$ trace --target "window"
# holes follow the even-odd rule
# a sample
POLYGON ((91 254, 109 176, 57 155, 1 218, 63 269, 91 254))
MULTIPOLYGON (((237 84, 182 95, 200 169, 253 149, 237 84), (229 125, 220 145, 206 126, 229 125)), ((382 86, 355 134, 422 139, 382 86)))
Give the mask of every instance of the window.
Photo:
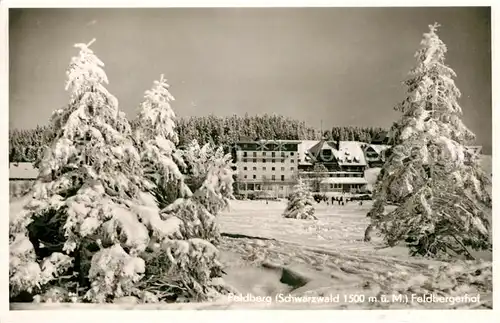
POLYGON ((290 167, 290 171, 294 171, 294 167, 290 167))
POLYGON ((243 152, 243 157, 247 157, 247 152, 243 152))
POLYGON ((242 168, 245 170, 247 170, 247 167, 242 168))
MULTIPOLYGON (((300 157, 298 160, 299 164, 301 161, 300 157)), ((293 162, 293 158, 291 161, 293 162)))
POLYGON ((281 152, 281 157, 284 157, 282 158, 286 157, 285 152, 281 152))
POLYGON ((281 167, 281 171, 284 171, 285 169, 285 167, 281 167))
POLYGON ((258 160, 254 158, 253 161, 253 163, 256 163, 257 161, 258 160))
POLYGON ((253 179, 256 179, 256 175, 253 175, 253 179))
POLYGON ((279 190, 284 190, 284 188, 281 184, 279 187, 279 190))
POLYGON ((275 157, 275 152, 272 152, 272 157, 275 157))
POLYGON ((245 158, 244 157, 243 162, 247 162, 247 159, 245 158))
POLYGON ((253 157, 256 157, 257 156, 256 152, 253 152, 253 157))
POLYGON ((281 175, 281 181, 284 181, 285 179, 285 175, 281 175))
POLYGON ((272 167, 272 171, 275 171, 275 167, 272 167))
POLYGON ((265 156, 266 156, 266 152, 262 152, 262 155, 265 156))
POLYGON ((272 163, 275 163, 275 159, 272 159, 272 163))
POLYGON ((253 170, 256 171, 256 167, 253 167, 253 170))
POLYGON ((272 180, 274 181, 276 179, 274 174, 273 176, 272 174, 272 180))
POLYGON ((334 184, 330 184, 330 188, 333 189, 334 188, 334 184))
POLYGON ((264 159, 263 158, 262 163, 266 163, 266 159, 264 159))
POLYGON ((247 177, 247 175, 244 175, 245 180, 247 177))
POLYGON ((265 171, 266 171, 266 167, 263 167, 262 170, 265 171))
POLYGON ((284 163, 285 161, 285 159, 281 159, 281 163, 284 163))
POLYGON ((294 156, 294 152, 290 152, 290 156, 294 156))
MULTIPOLYGON (((294 163, 294 159, 289 160, 292 162, 290 163, 294 163)), ((300 160, 299 161, 300 163, 300 160)))

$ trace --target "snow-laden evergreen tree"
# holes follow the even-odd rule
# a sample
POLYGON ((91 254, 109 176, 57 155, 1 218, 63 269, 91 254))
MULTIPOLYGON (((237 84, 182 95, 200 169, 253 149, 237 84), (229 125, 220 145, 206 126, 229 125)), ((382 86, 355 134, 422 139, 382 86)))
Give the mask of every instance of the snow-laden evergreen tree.
POLYGON ((20 214, 11 214, 10 231, 11 251, 10 289, 13 296, 21 291, 44 292, 46 286, 60 274, 66 273, 70 275, 68 286, 72 286, 71 278, 77 277, 81 287, 91 284, 96 296, 86 293, 90 300, 99 301, 108 296, 98 285, 99 278, 92 273, 92 257, 98 252, 109 260, 114 259, 119 266, 118 272, 126 267, 128 271, 122 271, 116 286, 108 286, 119 294, 128 292, 125 287, 136 281, 144 270, 142 261, 136 254, 147 246, 147 232, 131 228, 136 220, 120 211, 127 210, 125 203, 136 197, 144 185, 139 155, 130 140, 130 126, 123 112, 119 111, 117 99, 109 93, 103 84, 108 82, 102 63, 89 48, 90 44, 75 44, 80 50, 79 55, 73 58, 67 73, 66 89, 72 98, 66 107, 55 111, 51 119, 51 126, 55 133, 55 140, 39 162, 39 176, 34 186, 33 199, 20 214), (114 288, 123 284, 120 291, 114 288), (101 248, 103 243, 109 248, 101 248))
MULTIPOLYGON (((222 267, 218 260, 218 249, 197 232, 187 232, 186 227, 197 226, 198 218, 190 222, 183 213, 166 214, 161 212, 158 202, 150 192, 155 189, 155 182, 144 174, 140 156, 132 141, 132 132, 125 116, 118 108, 118 101, 103 87, 107 80, 102 63, 89 48, 89 44, 77 44, 79 55, 73 58, 68 73, 67 89, 72 97, 68 106, 55 112, 52 118, 52 127, 56 134, 54 142, 39 163, 40 174, 34 187, 33 199, 22 212, 10 216, 10 286, 11 298, 24 291, 35 295, 37 301, 70 301, 111 302, 124 297, 136 297, 147 303, 170 300, 207 300, 228 289, 215 278, 221 276, 222 267)), ((163 140, 153 141, 151 145, 159 143, 158 166, 169 164, 161 151, 163 140)), ((211 189, 220 182, 212 176, 207 176, 207 185, 211 189)), ((171 174, 160 167, 167 178, 171 174)), ((218 172, 208 171, 216 177, 218 172)))
POLYGON ((289 198, 288 204, 283 214, 283 217, 287 218, 300 219, 315 220, 318 218, 313 214, 315 213, 314 204, 314 200, 312 194, 309 189, 309 187, 300 180, 294 188, 289 198))
POLYGON ((209 142, 201 147, 195 139, 189 145, 182 150, 182 158, 186 165, 186 182, 193 194, 189 199, 179 199, 175 202, 164 209, 163 212, 167 214, 176 214, 177 217, 184 219, 183 234, 184 237, 192 237, 203 238, 216 245, 219 243, 220 235, 215 219, 218 213, 229 206, 229 201, 234 198, 233 194, 234 172, 232 168, 233 164, 230 154, 225 154, 222 147, 217 148, 209 142))
MULTIPOLYGON (((146 177, 152 184, 151 195, 144 194, 144 198, 150 200, 141 207, 141 212, 156 214, 162 208, 160 220, 155 222, 174 225, 176 230, 164 235, 161 231, 155 234, 148 248, 143 254, 146 264, 146 275, 148 279, 140 282, 141 290, 147 290, 159 300, 205 300, 227 290, 223 286, 214 284, 214 278, 219 278, 222 272, 222 266, 218 261, 218 251, 214 244, 219 241, 220 235, 215 219, 215 211, 211 204, 219 205, 223 199, 218 196, 221 190, 225 192, 225 173, 218 168, 226 161, 214 152, 207 152, 207 155, 193 154, 189 150, 184 151, 175 146, 179 142, 175 130, 175 115, 169 103, 174 99, 168 90, 169 87, 162 75, 160 81, 156 81, 152 90, 147 91, 136 124, 135 140, 140 150, 146 177), (191 185, 192 191, 185 182, 186 174, 189 179, 193 172, 197 177, 196 185, 191 185), (203 164, 203 169, 193 166, 203 164)), ((153 225, 147 227, 152 229, 159 226, 153 225)))
POLYGON ((405 82, 408 93, 407 98, 395 108, 402 113, 401 119, 391 128, 392 152, 381 171, 375 191, 373 208, 368 215, 372 221, 370 228, 378 226, 387 243, 392 246, 404 240, 414 255, 432 256, 464 254, 470 256, 468 249, 491 249, 488 213, 492 202, 485 186, 489 181, 480 166, 476 155, 471 153, 465 146, 474 140, 474 135, 461 121, 462 110, 458 103, 460 92, 452 79, 457 76, 454 71, 445 64, 445 55, 447 48, 436 33, 439 24, 429 25, 430 31, 424 34, 420 49, 416 52, 417 64, 405 82), (394 205, 388 213, 386 209, 388 202, 394 205))
POLYGON ((136 126, 135 133, 135 140, 141 155, 141 160, 146 178, 151 181, 154 186, 153 193, 159 203, 159 207, 163 208, 170 204, 177 198, 190 196, 191 192, 188 187, 184 182, 184 176, 181 170, 186 168, 181 152, 176 146, 178 143, 178 136, 175 130, 176 126, 175 121, 176 116, 170 104, 174 99, 169 90, 169 86, 166 80, 162 74, 159 81, 155 81, 152 89, 145 92, 145 99, 141 105, 139 114, 135 122, 136 126))

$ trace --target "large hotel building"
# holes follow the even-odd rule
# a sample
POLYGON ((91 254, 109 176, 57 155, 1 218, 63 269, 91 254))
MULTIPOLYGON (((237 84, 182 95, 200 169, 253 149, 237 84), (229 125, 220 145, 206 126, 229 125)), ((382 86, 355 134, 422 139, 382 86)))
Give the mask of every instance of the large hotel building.
POLYGON ((297 183, 298 173, 298 165, 299 161, 298 150, 299 141, 277 140, 278 141, 266 140, 245 140, 237 143, 236 148, 236 160, 238 175, 238 189, 241 194, 248 194, 252 193, 283 197, 288 195, 292 186, 297 183))
POLYGON ((319 183, 320 192, 348 192, 364 188, 367 183, 364 177, 364 171, 367 165, 360 143, 345 141, 336 142, 321 140, 310 141, 287 140, 243 140, 237 143, 235 155, 238 174, 237 181, 239 194, 246 195, 252 194, 264 196, 287 197, 299 177, 312 186, 314 182, 319 183), (313 169, 315 164, 321 164, 326 167, 326 171, 319 173, 313 169))

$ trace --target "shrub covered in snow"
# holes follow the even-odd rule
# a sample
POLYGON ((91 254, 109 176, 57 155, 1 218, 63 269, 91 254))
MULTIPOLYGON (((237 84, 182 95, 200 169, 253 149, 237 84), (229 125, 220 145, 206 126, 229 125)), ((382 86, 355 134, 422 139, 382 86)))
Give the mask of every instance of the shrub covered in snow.
MULTIPOLYGON (((171 111, 165 108, 168 96, 162 79, 146 96, 142 118, 143 131, 133 136, 128 122, 123 112, 119 111, 117 100, 102 85, 108 81, 102 63, 89 48, 89 44, 76 44, 80 51, 71 61, 66 89, 70 91, 71 99, 67 107, 54 112, 50 126, 56 134, 54 142, 39 161, 40 174, 33 188, 33 199, 21 212, 10 216, 9 236, 10 248, 10 293, 12 298, 23 292, 31 293, 36 301, 74 301, 107 302, 134 296, 144 302, 166 301, 178 298, 189 300, 209 299, 226 289, 219 281, 212 279, 220 276, 221 270, 217 249, 209 242, 216 228, 204 198, 220 197, 222 201, 228 194, 223 159, 213 159, 197 195, 191 199, 189 190, 183 183, 183 176, 176 166, 173 139, 175 135, 170 121, 171 111), (158 186, 169 182, 174 183, 185 196, 170 206, 171 213, 161 212, 158 200, 151 194, 158 186), (188 211, 193 203, 197 203, 198 213, 188 211), (175 212, 180 203, 186 207, 184 212, 175 212), (140 156, 132 139, 142 150, 140 156), (145 160, 150 164, 144 168, 145 160), (151 176, 157 171, 158 177, 151 176), (161 258, 169 261, 158 262, 161 258)), ((214 199, 216 205, 221 205, 219 199, 214 199)))
POLYGON ((217 149, 213 145, 207 144, 202 147, 200 147, 197 141, 193 141, 189 146, 182 150, 181 154, 186 166, 185 176, 187 184, 193 193, 191 197, 187 198, 180 198, 162 210, 163 215, 174 215, 182 220, 180 231, 183 237, 187 239, 194 238, 202 238, 216 245, 218 244, 220 237, 219 229, 215 222, 215 218, 219 212, 228 207, 230 199, 234 199, 233 192, 233 175, 231 155, 225 154, 221 147, 217 149))
POLYGON ((9 197, 12 198, 17 198, 22 197, 29 193, 31 190, 34 183, 34 182, 30 180, 25 180, 27 181, 9 181, 9 197))
POLYGON ((491 244, 487 214, 492 202, 486 188, 489 180, 482 170, 475 155, 470 154, 464 146, 474 139, 474 135, 461 121, 462 110, 458 103, 460 93, 453 80, 455 72, 444 63, 447 48, 436 33, 438 25, 430 25, 430 32, 426 33, 416 54, 417 65, 410 73, 410 77, 406 82, 408 96, 396 109, 402 113, 401 119, 391 128, 392 153, 382 169, 377 182, 373 208, 369 213, 373 225, 379 227, 388 245, 394 245, 400 241, 406 241, 413 254, 428 256, 463 254, 469 255, 468 248, 479 249, 491 249, 491 244), (385 209, 388 202, 396 203, 398 207, 387 213, 385 209))
POLYGON ((313 206, 314 200, 312 194, 307 186, 301 181, 294 187, 294 191, 290 194, 288 203, 286 208, 282 216, 286 218, 303 219, 311 220, 315 220, 318 218, 314 215, 315 211, 313 206))

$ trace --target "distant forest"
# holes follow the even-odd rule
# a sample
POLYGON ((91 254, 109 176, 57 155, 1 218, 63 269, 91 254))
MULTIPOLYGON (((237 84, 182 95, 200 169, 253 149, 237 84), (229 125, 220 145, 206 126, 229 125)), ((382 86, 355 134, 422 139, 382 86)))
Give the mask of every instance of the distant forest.
MULTIPOLYGON (((285 140, 316 140, 321 138, 321 130, 307 125, 305 122, 277 115, 269 115, 251 116, 247 115, 243 116, 232 115, 227 117, 207 116, 183 117, 176 119, 176 130, 179 136, 179 146, 183 146, 195 139, 201 144, 210 143, 226 146, 233 144, 243 138, 285 140)), ((51 143, 55 135, 48 126, 38 126, 34 129, 27 130, 9 129, 9 162, 34 162, 42 152, 44 147, 51 143)), ((323 131, 323 136, 329 140, 337 140, 371 142, 374 138, 387 130, 377 127, 363 127, 345 126, 343 127, 336 127, 323 131)), ((136 126, 132 120, 132 129, 136 126)))

